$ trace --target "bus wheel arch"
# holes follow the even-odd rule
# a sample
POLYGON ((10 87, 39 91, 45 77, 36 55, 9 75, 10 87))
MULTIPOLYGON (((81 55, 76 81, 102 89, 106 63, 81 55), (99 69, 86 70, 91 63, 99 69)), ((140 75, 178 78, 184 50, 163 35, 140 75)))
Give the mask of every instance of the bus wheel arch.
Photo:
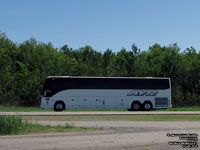
POLYGON ((153 105, 151 101, 147 100, 148 101, 144 101, 144 103, 142 105, 142 109, 146 111, 149 111, 153 109, 153 105))
POLYGON ((141 110, 142 105, 141 105, 140 101, 133 101, 131 105, 131 109, 135 111, 137 111, 141 110))
POLYGON ((65 103, 61 100, 57 101, 56 101, 54 105, 54 111, 63 111, 65 108, 65 103))

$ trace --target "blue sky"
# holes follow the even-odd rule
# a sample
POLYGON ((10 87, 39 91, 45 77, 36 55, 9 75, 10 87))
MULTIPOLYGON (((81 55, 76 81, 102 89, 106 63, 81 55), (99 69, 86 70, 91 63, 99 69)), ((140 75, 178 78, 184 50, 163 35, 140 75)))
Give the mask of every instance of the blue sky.
POLYGON ((75 49, 88 45, 92 46, 95 49, 102 52, 109 48, 116 52, 121 50, 122 46, 129 50, 134 42, 141 50, 146 50, 153 44, 158 43, 162 46, 177 43, 182 50, 188 47, 193 46, 198 52, 200 49, 200 0, 0 0, 0 30, 5 33, 12 40, 17 43, 20 43, 33 37, 42 42, 51 42, 54 46, 59 48, 65 44, 75 49))

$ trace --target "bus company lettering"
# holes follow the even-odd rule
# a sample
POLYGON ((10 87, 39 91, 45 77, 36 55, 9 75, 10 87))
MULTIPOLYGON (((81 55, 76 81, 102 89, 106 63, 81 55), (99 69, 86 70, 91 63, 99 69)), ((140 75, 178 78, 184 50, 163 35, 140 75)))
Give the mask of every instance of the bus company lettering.
POLYGON ((126 95, 129 96, 156 96, 158 93, 158 91, 142 91, 144 90, 140 91, 134 91, 134 90, 130 92, 126 95))

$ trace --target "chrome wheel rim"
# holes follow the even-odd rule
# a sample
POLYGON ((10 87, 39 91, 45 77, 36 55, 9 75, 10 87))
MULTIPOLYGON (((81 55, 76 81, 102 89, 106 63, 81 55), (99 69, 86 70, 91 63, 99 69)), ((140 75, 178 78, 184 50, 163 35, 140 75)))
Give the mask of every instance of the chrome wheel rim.
POLYGON ((140 106, 139 104, 134 104, 133 106, 134 110, 139 110, 140 106))
POLYGON ((150 110, 151 106, 148 102, 147 104, 144 105, 145 110, 150 110))
POLYGON ((62 104, 56 104, 56 109, 58 110, 62 110, 63 106, 62 104))

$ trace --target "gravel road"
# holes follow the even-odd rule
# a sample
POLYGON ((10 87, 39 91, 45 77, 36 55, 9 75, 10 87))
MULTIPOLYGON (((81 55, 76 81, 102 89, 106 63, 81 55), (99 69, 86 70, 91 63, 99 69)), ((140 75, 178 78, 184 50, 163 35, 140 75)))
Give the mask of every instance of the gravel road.
MULTIPOLYGON (((196 133, 200 136, 200 122, 196 121, 196 122, 187 121, 179 122, 174 121, 168 122, 163 122, 155 121, 157 122, 145 121, 87 121, 71 121, 67 122, 76 126, 95 127, 102 128, 97 131, 91 131, 60 133, 52 133, 41 135, 36 134, 24 136, 4 136, 0 137, 0 150, 58 150, 116 150, 172 150, 182 150, 181 145, 168 145, 168 141, 180 141, 178 137, 168 137, 167 135, 168 133, 183 134, 187 134, 196 133)), ((60 125, 67 123, 64 121, 38 121, 32 123, 47 124, 53 125, 62 124, 60 125)), ((197 143, 200 143, 199 139, 197 143)), ((196 147, 192 149, 197 149, 196 147)))

